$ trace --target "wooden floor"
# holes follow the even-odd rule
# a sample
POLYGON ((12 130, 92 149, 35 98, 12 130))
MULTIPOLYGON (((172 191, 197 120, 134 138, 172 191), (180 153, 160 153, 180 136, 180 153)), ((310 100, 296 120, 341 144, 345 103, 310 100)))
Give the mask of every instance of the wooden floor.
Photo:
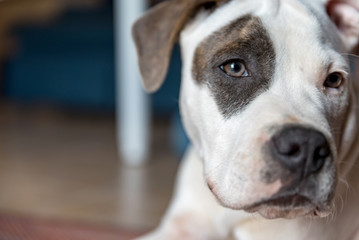
POLYGON ((38 217, 44 219, 66 220, 124 227, 141 231, 153 228, 159 221, 170 199, 178 160, 171 151, 168 142, 167 125, 165 121, 155 121, 152 139, 152 150, 150 164, 142 168, 130 168, 123 166, 117 156, 115 141, 115 129, 114 120, 112 116, 81 115, 73 113, 66 113, 43 107, 37 109, 12 106, 6 105, 0 105, 0 212, 4 213, 38 217))
POLYGON ((8 215, 0 213, 0 239, 3 240, 132 240, 139 236, 143 235, 144 233, 140 231, 133 231, 119 227, 85 223, 69 221, 64 221, 44 219, 38 219, 33 217, 8 215))

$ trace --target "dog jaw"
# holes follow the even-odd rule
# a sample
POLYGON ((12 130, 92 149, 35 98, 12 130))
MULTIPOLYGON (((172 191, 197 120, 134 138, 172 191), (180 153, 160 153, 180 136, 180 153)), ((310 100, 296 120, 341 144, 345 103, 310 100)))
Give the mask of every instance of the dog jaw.
POLYGON ((267 219, 278 219, 276 218, 294 219, 300 217, 322 218, 329 216, 332 212, 329 207, 326 207, 325 210, 319 210, 316 206, 312 205, 309 205, 305 207, 293 207, 286 209, 281 209, 283 208, 276 206, 278 207, 260 206, 260 207, 244 209, 246 212, 251 213, 257 212, 258 213, 263 217, 267 219))
POLYGON ((288 197, 280 198, 264 201, 243 209, 249 213, 253 213, 256 212, 265 218, 270 219, 281 218, 292 219, 300 217, 304 217, 321 218, 329 216, 333 211, 330 204, 316 204, 311 200, 309 198, 297 195, 288 197))
POLYGON ((280 180, 278 180, 270 184, 259 187, 257 186, 252 193, 246 195, 252 196, 248 198, 243 197, 239 200, 233 200, 229 195, 224 195, 222 191, 219 190, 220 185, 210 180, 210 177, 206 176, 206 181, 210 190, 222 206, 235 210, 243 210, 249 213, 258 213, 265 218, 269 219, 282 218, 291 219, 299 217, 304 217, 321 218, 326 217, 335 211, 332 202, 332 197, 335 187, 331 187, 331 191, 327 195, 327 197, 322 197, 322 199, 317 199, 317 196, 306 196, 299 194, 295 194, 288 196, 278 197, 280 190, 284 187, 280 180), (259 201, 255 199, 264 199, 259 201), (263 196, 268 196, 264 198, 263 196))

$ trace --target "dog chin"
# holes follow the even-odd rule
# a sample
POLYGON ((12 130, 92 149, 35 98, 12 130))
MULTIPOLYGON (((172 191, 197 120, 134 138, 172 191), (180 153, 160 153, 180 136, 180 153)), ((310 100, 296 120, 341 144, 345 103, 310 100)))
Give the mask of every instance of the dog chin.
POLYGON ((229 208, 235 210, 243 210, 249 213, 258 213, 263 217, 269 219, 282 218, 291 219, 301 217, 319 218, 323 218, 328 216, 333 213, 329 201, 318 203, 314 200, 308 197, 303 196, 299 194, 295 194, 287 196, 277 197, 271 198, 264 200, 259 201, 255 203, 249 204, 233 204, 233 202, 226 201, 225 198, 221 198, 214 189, 212 185, 208 185, 210 189, 220 204, 224 207, 229 208))
POLYGON ((258 212, 262 217, 269 219, 283 218, 290 219, 301 217, 305 216, 316 217, 315 209, 311 208, 304 207, 289 209, 279 207, 275 207, 271 206, 271 207, 267 206, 263 206, 256 209, 246 209, 244 210, 250 213, 258 212))
POLYGON ((295 206, 294 205, 290 206, 273 205, 268 203, 256 204, 255 206, 244 208, 245 211, 251 213, 255 213, 255 212, 268 219, 282 218, 291 219, 302 217, 321 218, 326 217, 331 214, 330 207, 321 208, 312 203, 308 201, 304 204, 295 206))

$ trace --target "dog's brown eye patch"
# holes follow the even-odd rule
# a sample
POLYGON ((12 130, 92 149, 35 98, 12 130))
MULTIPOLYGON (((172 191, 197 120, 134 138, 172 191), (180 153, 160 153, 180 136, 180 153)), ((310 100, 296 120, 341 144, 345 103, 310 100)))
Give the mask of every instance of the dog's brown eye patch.
POLYGON ((220 68, 223 72, 229 76, 238 78, 241 77, 245 77, 249 76, 249 74, 244 63, 243 63, 238 60, 231 60, 221 65, 220 68))
POLYGON ((245 107, 258 96, 269 88, 275 67, 275 59, 276 57, 273 43, 260 18, 249 15, 245 15, 230 23, 226 26, 210 35, 200 43, 195 52, 192 68, 193 79, 201 86, 207 86, 215 99, 219 110, 225 118, 229 118, 245 107))
POLYGON ((339 88, 341 85, 343 81, 343 77, 341 73, 335 72, 330 74, 329 74, 324 83, 324 86, 330 88, 339 88))

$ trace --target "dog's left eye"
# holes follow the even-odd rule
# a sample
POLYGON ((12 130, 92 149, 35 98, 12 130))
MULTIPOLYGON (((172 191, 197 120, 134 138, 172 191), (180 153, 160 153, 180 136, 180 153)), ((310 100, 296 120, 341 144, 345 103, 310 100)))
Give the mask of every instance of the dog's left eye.
POLYGON ((220 68, 223 72, 232 77, 245 77, 249 76, 248 72, 245 66, 241 61, 237 60, 232 60, 230 61, 225 63, 220 66, 220 68))
POLYGON ((341 73, 335 72, 330 74, 329 74, 327 78, 324 83, 324 86, 330 88, 339 88, 341 85, 343 81, 343 77, 341 73))

